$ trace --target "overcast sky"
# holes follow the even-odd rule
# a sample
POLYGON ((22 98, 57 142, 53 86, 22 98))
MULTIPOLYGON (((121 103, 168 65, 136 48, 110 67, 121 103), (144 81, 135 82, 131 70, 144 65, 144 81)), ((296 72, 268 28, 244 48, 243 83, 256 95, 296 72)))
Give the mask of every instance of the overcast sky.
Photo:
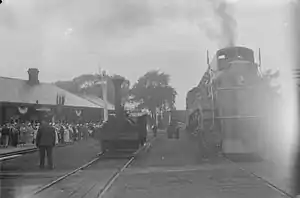
MULTIPOLYGON (((206 68, 206 50, 213 54, 219 45, 219 40, 210 36, 220 29, 219 21, 214 17, 212 5, 208 0, 80 0, 2 0, 5 2, 0 5, 0 66, 1 76, 27 78, 26 70, 30 67, 36 67, 40 69, 40 80, 50 82, 61 80, 69 80, 83 73, 93 73, 97 71, 98 65, 112 73, 123 75, 133 83, 148 70, 159 68, 163 71, 171 75, 171 83, 177 90, 179 94, 176 101, 176 106, 181 109, 185 107, 185 98, 187 91, 197 84, 206 68)), ((261 47, 263 67, 268 68, 280 68, 283 72, 290 67, 289 28, 289 17, 286 0, 240 0, 231 8, 236 20, 237 44, 247 46, 257 51, 261 47)))

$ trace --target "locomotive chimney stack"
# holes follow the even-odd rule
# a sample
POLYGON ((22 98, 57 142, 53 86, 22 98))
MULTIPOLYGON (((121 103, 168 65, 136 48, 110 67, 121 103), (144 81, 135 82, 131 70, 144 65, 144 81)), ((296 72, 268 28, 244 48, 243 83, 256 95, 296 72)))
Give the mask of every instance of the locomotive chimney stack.
POLYGON ((38 79, 39 70, 36 68, 29 68, 27 72, 28 72, 28 83, 31 85, 35 85, 39 84, 39 77, 38 79))
POLYGON ((121 98, 122 100, 121 91, 121 86, 124 81, 124 78, 120 77, 115 77, 112 79, 114 86, 115 92, 114 101, 116 117, 118 118, 122 117, 122 113, 121 98))

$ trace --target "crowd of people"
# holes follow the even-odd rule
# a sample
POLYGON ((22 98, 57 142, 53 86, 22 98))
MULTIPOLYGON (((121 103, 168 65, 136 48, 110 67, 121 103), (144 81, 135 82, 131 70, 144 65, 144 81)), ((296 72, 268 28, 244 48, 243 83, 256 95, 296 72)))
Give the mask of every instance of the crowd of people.
MULTIPOLYGON (((40 122, 33 122, 13 123, 9 122, 4 124, 0 127, 0 147, 5 148, 11 146, 16 147, 20 147, 31 144, 35 144, 37 132, 40 126, 40 122)), ((101 123, 91 123, 78 124, 63 122, 57 122, 55 123, 48 123, 55 129, 56 139, 56 144, 62 144, 77 141, 82 139, 86 139, 90 136, 93 136, 95 129, 101 125, 101 123)))

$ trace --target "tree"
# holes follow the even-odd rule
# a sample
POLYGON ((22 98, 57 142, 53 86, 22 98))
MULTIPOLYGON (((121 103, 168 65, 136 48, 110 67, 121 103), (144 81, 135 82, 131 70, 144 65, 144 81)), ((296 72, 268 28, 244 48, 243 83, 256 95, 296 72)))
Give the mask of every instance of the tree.
POLYGON ((171 110, 175 108, 174 103, 175 105, 175 98, 177 94, 174 88, 169 85, 170 77, 169 75, 164 73, 157 70, 153 70, 148 72, 143 76, 138 79, 138 80, 133 86, 130 92, 131 96, 132 96, 131 100, 135 102, 139 103, 138 108, 141 109, 148 109, 154 115, 156 111, 156 108, 158 108, 162 111, 166 111, 171 110))
POLYGON ((280 95, 281 86, 280 85, 275 83, 280 75, 280 71, 278 70, 276 70, 268 69, 262 73, 263 81, 267 92, 270 93, 270 97, 276 96, 280 95))

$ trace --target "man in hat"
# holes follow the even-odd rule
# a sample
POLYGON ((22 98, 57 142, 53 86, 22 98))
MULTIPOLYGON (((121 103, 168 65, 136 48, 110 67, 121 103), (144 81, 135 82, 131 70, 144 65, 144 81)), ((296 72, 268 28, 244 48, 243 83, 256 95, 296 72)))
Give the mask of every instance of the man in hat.
POLYGON ((44 169, 45 159, 45 155, 47 152, 47 157, 48 167, 49 169, 53 169, 53 158, 52 154, 53 148, 55 145, 56 137, 55 133, 55 129, 51 126, 49 125, 47 121, 43 120, 40 127, 39 127, 36 138, 36 145, 39 149, 40 157, 40 168, 44 169))

